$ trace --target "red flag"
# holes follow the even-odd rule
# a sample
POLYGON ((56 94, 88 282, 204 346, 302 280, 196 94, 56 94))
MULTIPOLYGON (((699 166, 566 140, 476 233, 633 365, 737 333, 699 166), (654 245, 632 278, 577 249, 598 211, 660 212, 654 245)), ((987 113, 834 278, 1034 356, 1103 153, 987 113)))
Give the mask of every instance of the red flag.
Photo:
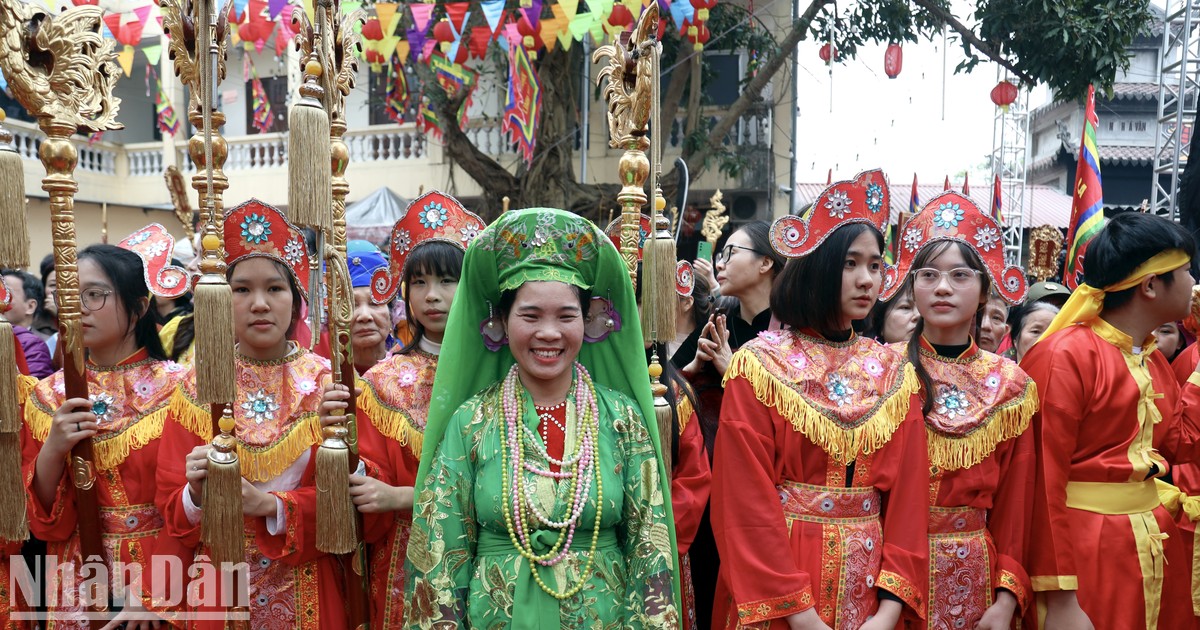
POLYGON ((830 186, 832 183, 832 170, 831 167, 828 171, 827 180, 827 186, 830 186))
POLYGON ((945 191, 949 191, 951 186, 950 181, 948 175, 945 177, 944 190, 945 191))
POLYGON ((962 194, 965 196, 969 196, 969 185, 968 181, 969 177, 969 173, 964 173, 964 182, 962 190, 962 194))

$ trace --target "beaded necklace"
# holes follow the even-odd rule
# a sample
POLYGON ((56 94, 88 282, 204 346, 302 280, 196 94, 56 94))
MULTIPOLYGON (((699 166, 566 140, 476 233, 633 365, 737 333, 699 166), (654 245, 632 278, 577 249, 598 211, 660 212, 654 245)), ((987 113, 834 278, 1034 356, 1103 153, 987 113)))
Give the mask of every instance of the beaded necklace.
POLYGON ((582 364, 575 363, 574 403, 578 423, 572 456, 560 459, 552 458, 538 439, 538 434, 521 421, 525 392, 519 385, 517 365, 513 365, 503 383, 502 393, 505 421, 502 454, 502 496, 510 498, 501 502, 507 530, 514 546, 528 562, 534 579, 543 591, 559 600, 567 599, 578 593, 586 583, 594 562, 602 515, 603 489, 601 475, 597 474, 596 462, 599 433, 599 416, 594 387, 590 375, 582 364), (597 489, 595 523, 586 565, 580 573, 584 579, 566 591, 557 591, 547 586, 541 578, 538 566, 553 567, 569 555, 571 543, 594 481, 597 489), (523 476, 526 471, 541 477, 559 480, 569 479, 572 499, 568 518, 556 521, 541 513, 523 476), (534 551, 531 540, 531 530, 559 529, 558 539, 548 552, 539 555, 534 551), (531 445, 546 461, 559 466, 559 472, 541 468, 535 463, 525 459, 526 445, 531 445))

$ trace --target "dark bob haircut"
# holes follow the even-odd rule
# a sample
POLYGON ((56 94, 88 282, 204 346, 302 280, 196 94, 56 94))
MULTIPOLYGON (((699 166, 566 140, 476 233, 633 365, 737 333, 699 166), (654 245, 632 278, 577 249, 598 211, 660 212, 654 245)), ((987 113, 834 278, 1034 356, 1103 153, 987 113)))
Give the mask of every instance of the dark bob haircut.
POLYGON ((842 314, 840 308, 842 292, 842 271, 851 245, 862 233, 870 231, 882 253, 883 236, 865 223, 853 223, 838 228, 808 256, 788 261, 782 272, 776 279, 770 295, 770 307, 773 314, 780 322, 794 329, 812 329, 827 337, 835 336, 842 331, 842 314))
POLYGON ((98 266, 112 284, 117 306, 124 312, 131 324, 135 342, 139 348, 144 348, 153 360, 168 360, 159 336, 155 315, 150 307, 149 290, 145 281, 143 261, 141 257, 133 252, 113 245, 103 244, 94 244, 80 251, 78 255, 78 261, 90 260, 98 266))

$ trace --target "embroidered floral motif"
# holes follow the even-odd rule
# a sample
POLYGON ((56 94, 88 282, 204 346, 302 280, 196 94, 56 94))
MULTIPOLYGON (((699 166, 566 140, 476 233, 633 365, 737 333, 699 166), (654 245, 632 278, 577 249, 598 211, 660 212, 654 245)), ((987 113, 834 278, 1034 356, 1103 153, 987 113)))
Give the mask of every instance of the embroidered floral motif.
POLYGON ((934 223, 940 227, 946 229, 957 227, 959 223, 964 217, 964 212, 958 203, 949 202, 939 204, 939 208, 933 219, 934 223))
POLYGON ((914 251, 919 248, 923 239, 923 234, 921 228, 914 227, 907 230, 904 235, 904 245, 907 251, 914 251))
POLYGON ((876 213, 881 209, 883 202, 883 193, 881 185, 873 183, 868 186, 866 196, 866 201, 868 208, 872 213, 876 213))
POLYGON ((145 242, 151 235, 151 230, 145 230, 138 233, 129 238, 127 242, 128 246, 133 247, 145 242))
POLYGON ((982 227, 977 232, 974 238, 979 248, 984 251, 989 251, 996 246, 1000 239, 999 231, 995 228, 989 227, 982 227))
POLYGON ((114 404, 114 398, 108 394, 102 393, 89 395, 89 399, 92 404, 92 413, 97 417, 97 423, 102 424, 106 423, 112 419, 113 415, 116 411, 114 404))
POLYGON ((839 219, 844 218, 850 211, 851 200, 848 198, 848 194, 844 191, 839 190, 832 192, 829 199, 824 205, 830 212, 830 216, 839 219))
POLYGON ((268 421, 274 420, 276 412, 280 410, 280 405, 276 402, 274 396, 267 394, 264 389, 259 389, 257 392, 249 396, 248 400, 240 405, 241 408, 249 418, 258 424, 268 421))
POLYGON ((998 390, 1002 382, 1000 372, 991 372, 984 380, 984 387, 990 390, 998 390))
POLYGON ((296 389, 304 395, 311 394, 317 390, 317 385, 315 381, 310 379, 297 380, 296 389))
POLYGON ((144 397, 150 396, 154 392, 155 384, 150 381, 143 380, 135 382, 134 386, 134 390, 137 395, 144 397))
POLYGON ((468 245, 472 241, 480 234, 480 227, 472 221, 464 227, 460 229, 461 239, 464 245, 468 245))
POLYGON ((412 244, 411 236, 407 229, 400 229, 395 235, 395 239, 394 246, 396 250, 401 253, 407 252, 410 248, 412 244))
POLYGON ((164 241, 158 241, 149 246, 146 251, 147 257, 152 260, 158 257, 168 250, 168 244, 164 241))
POLYGON ((837 374, 831 374, 828 378, 826 385, 829 399, 840 407, 850 402, 852 397, 857 392, 851 388, 846 379, 837 374))
POLYGON ((782 339, 781 335, 776 331, 764 331, 759 333, 759 337, 771 343, 776 344, 780 343, 782 339))
POLYGON ((1014 276, 1015 277, 1010 277, 1005 280, 1005 287, 1011 292, 1015 292, 1020 290, 1021 286, 1021 282, 1019 278, 1014 276))
POLYGON ((883 365, 875 358, 866 358, 863 362, 864 369, 872 376, 877 378, 883 375, 884 369, 883 365))
POLYGON ((260 244, 267 241, 272 233, 270 228, 271 224, 266 216, 254 213, 250 213, 247 217, 240 225, 243 240, 251 244, 260 244))
POLYGON ((804 239, 805 234, 798 228, 794 226, 789 226, 783 231, 782 238, 786 246, 792 248, 798 247, 804 239))
POLYGON ((439 202, 435 201, 426 205, 421 211, 420 220, 421 224, 427 228, 431 229, 435 229, 439 228, 446 223, 447 217, 447 209, 439 202))
POLYGON ((306 244, 297 239, 287 241, 285 245, 284 252, 284 257, 290 265, 295 265, 301 261, 306 253, 306 244))
POLYGON ((935 400, 936 408, 937 413, 943 415, 952 420, 960 415, 965 415, 969 406, 968 398, 964 392, 954 385, 948 385, 938 384, 938 395, 935 400))
POLYGON ((801 370, 808 366, 808 358, 802 353, 795 353, 787 356, 787 362, 794 367, 801 370))
POLYGON ((401 366, 397 375, 397 380, 400 385, 407 387, 414 385, 416 383, 418 376, 418 372, 412 365, 406 364, 401 366))

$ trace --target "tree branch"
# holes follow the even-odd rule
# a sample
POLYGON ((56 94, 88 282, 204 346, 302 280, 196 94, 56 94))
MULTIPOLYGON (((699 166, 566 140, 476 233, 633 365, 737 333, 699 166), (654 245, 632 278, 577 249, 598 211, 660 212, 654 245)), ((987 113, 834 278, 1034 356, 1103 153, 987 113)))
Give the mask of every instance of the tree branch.
MULTIPOLYGON (((699 177, 704 170, 705 163, 722 144, 723 140, 739 119, 760 97, 762 91, 788 60, 792 58, 792 52, 799 43, 807 37, 810 24, 822 7, 833 3, 833 0, 813 0, 807 8, 792 25, 790 30, 779 45, 779 52, 762 66, 747 85, 737 100, 728 107, 699 148, 689 155, 686 150, 684 155, 692 178, 699 177)), ((664 178, 663 187, 674 189, 677 184, 679 173, 677 168, 673 168, 664 178)))
POLYGON ((964 41, 984 56, 1008 70, 1024 83, 1031 86, 1037 83, 1036 79, 1019 69, 1009 60, 1004 57, 976 35, 973 30, 968 27, 932 0, 913 0, 914 4, 927 10, 950 27, 962 37, 964 41))

